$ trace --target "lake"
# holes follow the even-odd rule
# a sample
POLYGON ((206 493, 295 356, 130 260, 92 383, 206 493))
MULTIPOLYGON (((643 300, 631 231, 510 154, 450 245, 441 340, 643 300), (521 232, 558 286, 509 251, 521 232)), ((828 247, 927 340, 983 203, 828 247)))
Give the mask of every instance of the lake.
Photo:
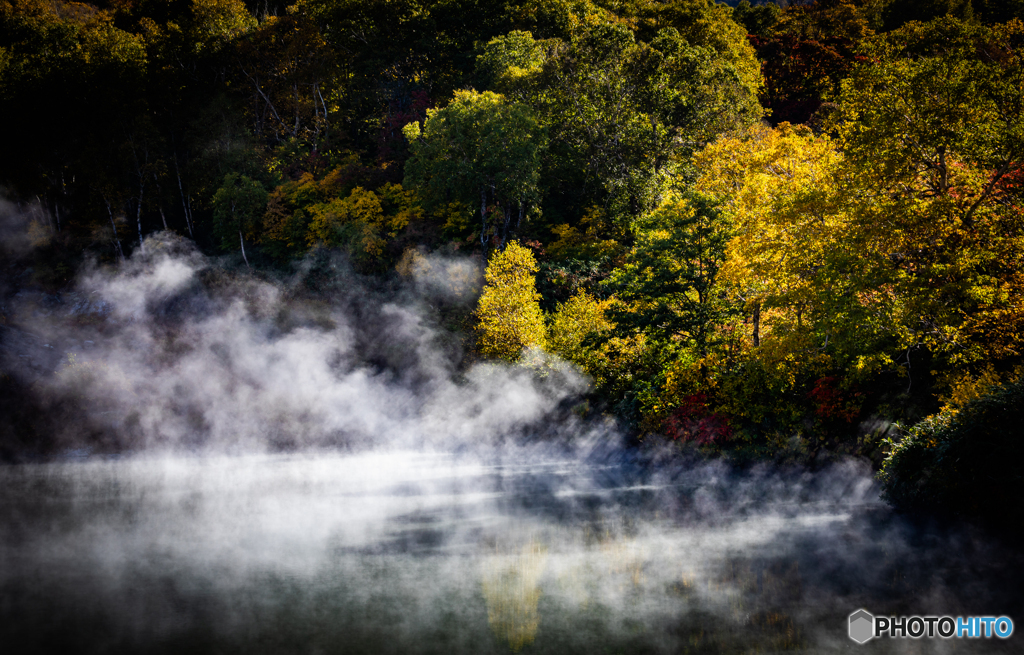
POLYGON ((1021 615, 1021 556, 975 528, 920 524, 894 514, 880 501, 868 467, 852 462, 817 471, 761 469, 739 473, 720 465, 651 464, 625 450, 586 455, 527 447, 489 448, 459 453, 403 451, 272 455, 149 455, 0 466, 0 642, 5 653, 487 653, 1020 652, 1019 639, 875 639, 860 647, 847 637, 847 615, 861 607, 878 615, 1021 615))

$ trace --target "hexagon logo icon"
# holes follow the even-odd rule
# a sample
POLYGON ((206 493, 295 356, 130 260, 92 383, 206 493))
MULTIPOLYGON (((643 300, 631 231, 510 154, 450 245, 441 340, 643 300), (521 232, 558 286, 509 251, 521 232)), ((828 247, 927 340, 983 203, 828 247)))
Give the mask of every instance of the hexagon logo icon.
POLYGON ((860 644, 865 643, 873 637, 873 627, 874 617, 865 610, 860 609, 849 615, 849 637, 856 642, 860 644))

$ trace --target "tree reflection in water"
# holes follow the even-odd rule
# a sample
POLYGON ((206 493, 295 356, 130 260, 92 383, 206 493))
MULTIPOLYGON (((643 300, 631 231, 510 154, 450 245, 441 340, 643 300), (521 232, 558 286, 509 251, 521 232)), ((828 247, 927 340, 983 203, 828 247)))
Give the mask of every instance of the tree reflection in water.
POLYGON ((498 639, 507 643, 513 652, 518 652, 526 645, 533 643, 539 623, 538 604, 541 594, 539 583, 547 562, 547 549, 536 540, 532 539, 513 554, 494 554, 485 558, 483 564, 483 590, 487 605, 489 625, 498 639))

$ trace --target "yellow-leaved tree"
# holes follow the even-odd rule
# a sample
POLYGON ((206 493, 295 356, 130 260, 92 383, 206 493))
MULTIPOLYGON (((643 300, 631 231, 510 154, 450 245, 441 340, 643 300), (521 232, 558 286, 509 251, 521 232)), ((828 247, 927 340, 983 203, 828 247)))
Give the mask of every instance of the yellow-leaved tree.
POLYGON ((609 332, 615 325, 604 315, 612 301, 597 299, 581 290, 565 303, 560 304, 552 317, 548 342, 551 350, 563 358, 576 364, 595 377, 605 363, 606 357, 599 346, 588 341, 593 338, 609 332))
POLYGON ((482 354, 515 361, 525 348, 538 346, 543 347, 545 340, 545 330, 543 314, 539 304, 540 294, 536 292, 535 276, 538 270, 536 259, 531 251, 516 242, 510 242, 503 250, 497 251, 490 257, 485 274, 485 284, 477 309, 479 339, 478 345, 482 354))
POLYGON ((413 192, 403 190, 401 185, 386 183, 375 192, 356 186, 347 197, 334 199, 306 208, 311 220, 306 238, 310 246, 321 243, 331 246, 349 245, 357 259, 376 260, 381 258, 388 240, 395 237, 413 220, 419 216, 413 192))
MULTIPOLYGON (((798 427, 807 409, 799 399, 807 396, 809 380, 833 379, 839 369, 868 373, 890 363, 894 340, 890 313, 894 307, 884 286, 871 287, 865 281, 869 260, 849 245, 849 218, 839 172, 842 156, 828 135, 816 135, 806 127, 782 123, 776 128, 755 125, 743 134, 723 136, 696 156, 700 190, 720 200, 733 229, 719 277, 724 289, 744 303, 744 314, 737 351, 715 381, 719 409, 729 416, 755 426, 758 435, 784 439, 798 427)), ((696 388, 691 370, 679 365, 667 374, 666 397, 680 396, 696 388)))
POLYGON ((820 280, 816 274, 823 270, 829 254, 835 251, 841 232, 842 218, 830 204, 834 169, 841 157, 828 137, 815 137, 808 128, 783 123, 777 128, 755 126, 741 136, 726 136, 713 143, 698 155, 698 166, 702 173, 697 185, 705 192, 723 199, 725 210, 735 224, 735 233, 728 246, 726 262, 722 268, 722 277, 744 301, 752 323, 750 335, 756 347, 777 325, 793 322, 799 311, 804 321, 819 313, 814 306, 820 280))
POLYGON ((776 129, 758 125, 740 137, 723 137, 697 155, 697 165, 703 172, 697 183, 702 191, 723 200, 725 211, 734 223, 735 235, 730 242, 720 277, 745 302, 751 345, 761 347, 767 339, 780 352, 812 351, 856 359, 856 368, 865 373, 891 363, 888 354, 909 346, 910 336, 897 319, 903 304, 879 273, 878 257, 860 246, 853 232, 848 184, 841 175, 844 158, 830 137, 813 134, 808 128, 781 123, 776 129))

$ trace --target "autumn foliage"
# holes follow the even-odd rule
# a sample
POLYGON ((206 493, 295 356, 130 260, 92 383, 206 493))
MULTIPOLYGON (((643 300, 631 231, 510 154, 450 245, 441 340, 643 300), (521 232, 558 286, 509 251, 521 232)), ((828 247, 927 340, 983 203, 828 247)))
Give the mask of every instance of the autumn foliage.
MULTIPOLYGON (((618 421, 633 435, 737 457, 810 459, 848 453, 883 461, 894 422, 917 423, 1012 382, 1024 364, 1024 33, 1018 3, 837 0, 731 6, 706 0, 510 2, 302 0, 277 13, 240 0, 74 3, 57 0, 0 0, 0 112, 8 121, 0 184, 15 207, 31 208, 32 278, 45 285, 68 284, 81 260, 117 267, 156 230, 179 232, 231 265, 283 275, 317 250, 340 252, 359 274, 376 276, 382 287, 449 268, 472 271, 459 285, 459 301, 428 308, 467 345, 466 366, 481 357, 518 361, 525 349, 545 349, 578 369, 593 383, 585 406, 618 421), (479 262, 486 262, 485 284, 473 307, 479 262)), ((932 450, 908 431, 907 457, 932 450)))
POLYGON ((478 346, 482 354, 510 360, 516 360, 524 349, 531 347, 543 347, 545 340, 544 320, 538 301, 540 297, 535 288, 536 261, 532 251, 512 241, 504 250, 498 251, 491 256, 485 274, 485 285, 477 307, 479 337, 478 346))

